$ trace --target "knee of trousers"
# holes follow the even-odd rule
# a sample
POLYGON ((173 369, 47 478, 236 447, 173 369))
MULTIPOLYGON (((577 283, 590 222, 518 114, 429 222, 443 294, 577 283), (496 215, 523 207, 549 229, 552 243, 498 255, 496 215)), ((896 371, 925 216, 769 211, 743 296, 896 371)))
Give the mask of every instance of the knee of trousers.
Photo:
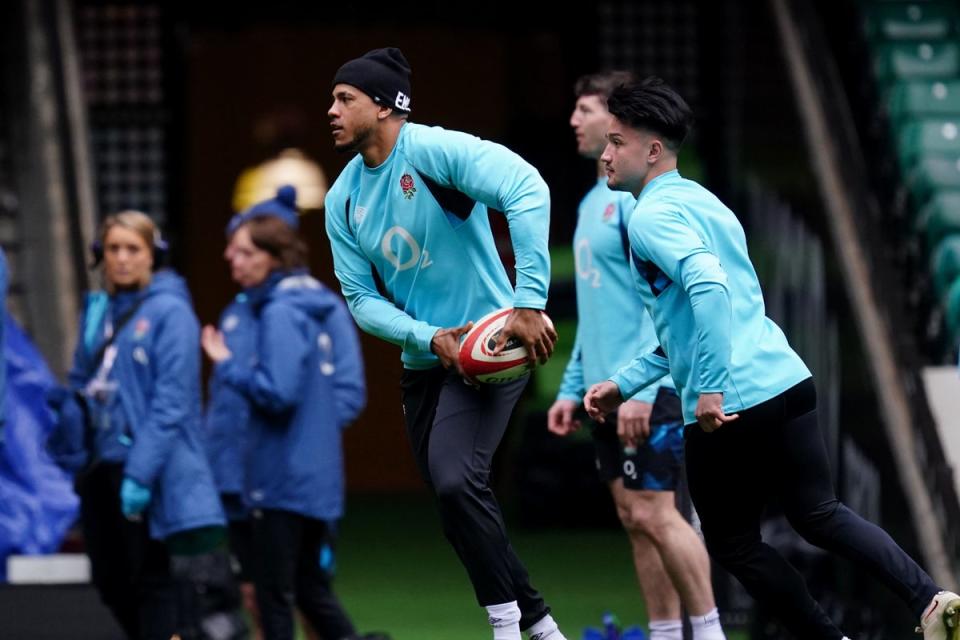
POLYGON ((726 568, 735 567, 749 562, 752 557, 761 549, 762 540, 759 534, 726 535, 712 534, 704 530, 704 542, 709 555, 726 568))
POLYGON ((435 493, 442 506, 455 506, 465 499, 482 491, 482 487, 474 480, 470 476, 466 470, 437 470, 431 469, 431 483, 435 493))
POLYGON ((234 573, 229 555, 223 549, 211 552, 189 556, 171 555, 171 572, 180 580, 191 585, 199 600, 199 606, 205 611, 230 611, 240 608, 242 600, 238 582, 234 573))
POLYGON ((816 544, 830 537, 832 530, 837 523, 838 519, 842 517, 846 509, 839 500, 834 499, 817 505, 810 509, 802 511, 787 511, 786 516, 792 527, 807 541, 816 544))

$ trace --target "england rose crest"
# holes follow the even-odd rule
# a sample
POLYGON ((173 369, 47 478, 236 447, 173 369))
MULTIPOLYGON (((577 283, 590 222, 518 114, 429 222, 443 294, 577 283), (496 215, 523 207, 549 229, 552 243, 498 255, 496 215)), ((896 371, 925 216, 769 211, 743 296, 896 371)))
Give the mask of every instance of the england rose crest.
POLYGON ((406 199, 412 199, 416 192, 413 177, 409 174, 404 174, 400 180, 400 186, 403 194, 406 199))
POLYGON ((602 218, 603 222, 608 222, 611 220, 616 209, 615 205, 613 203, 609 203, 605 209, 602 218))

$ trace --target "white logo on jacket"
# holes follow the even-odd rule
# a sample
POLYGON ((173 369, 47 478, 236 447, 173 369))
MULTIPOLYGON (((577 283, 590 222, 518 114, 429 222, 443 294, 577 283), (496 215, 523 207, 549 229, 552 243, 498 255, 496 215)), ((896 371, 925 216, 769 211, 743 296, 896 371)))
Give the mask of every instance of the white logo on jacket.
POLYGON ((221 327, 222 332, 227 333, 232 331, 238 327, 240 320, 236 314, 232 314, 223 319, 221 327))
POLYGON ((317 338, 318 347, 322 354, 320 365, 320 370, 323 375, 330 376, 334 374, 336 370, 335 366, 332 361, 332 340, 330 335, 325 332, 321 332, 317 338))
POLYGON ((132 355, 134 360, 143 365, 149 365, 149 358, 145 350, 142 346, 137 346, 133 351, 132 355))

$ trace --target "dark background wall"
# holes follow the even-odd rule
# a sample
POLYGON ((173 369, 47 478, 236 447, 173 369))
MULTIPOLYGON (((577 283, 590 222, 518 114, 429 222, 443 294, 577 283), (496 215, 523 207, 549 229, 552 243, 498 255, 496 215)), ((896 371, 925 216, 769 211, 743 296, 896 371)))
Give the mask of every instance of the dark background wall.
MULTIPOLYGON (((413 121, 462 130, 509 145, 538 168, 551 186, 554 204, 553 239, 564 243, 572 234, 575 203, 593 179, 590 164, 577 158, 567 122, 572 105, 572 83, 578 75, 592 69, 595 45, 590 21, 579 24, 575 38, 565 31, 573 26, 534 19, 514 23, 512 31, 495 31, 467 20, 435 25, 413 22, 407 26, 328 24, 309 16, 299 24, 264 24, 208 25, 202 16, 183 15, 179 69, 185 82, 181 97, 183 131, 178 180, 182 181, 182 210, 174 216, 181 249, 180 263, 193 291, 200 319, 211 323, 236 290, 221 259, 224 227, 231 214, 232 191, 239 172, 266 159, 267 150, 255 137, 255 124, 270 114, 293 110, 299 120, 295 142, 321 165, 331 183, 350 158, 332 150, 326 113, 330 103, 330 81, 340 64, 375 47, 399 45, 412 65, 413 121)), ((402 491, 421 487, 404 434, 399 401, 399 349, 364 334, 363 343, 371 399, 367 411, 345 435, 350 490, 402 491)), ((312 271, 317 277, 337 289, 322 211, 313 211, 303 218, 302 230, 310 245, 312 271)))

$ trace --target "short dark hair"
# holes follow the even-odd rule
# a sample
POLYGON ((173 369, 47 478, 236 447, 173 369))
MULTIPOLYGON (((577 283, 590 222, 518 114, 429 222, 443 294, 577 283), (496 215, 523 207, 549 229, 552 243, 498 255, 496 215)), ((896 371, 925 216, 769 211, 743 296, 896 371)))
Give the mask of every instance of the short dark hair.
POLYGON ((246 226, 249 230, 251 241, 256 247, 268 253, 279 261, 283 270, 289 270, 306 267, 308 258, 308 249, 306 244, 294 229, 281 219, 271 215, 257 215, 244 222, 242 226, 246 226))
POLYGON ((608 110, 619 121, 633 128, 651 131, 663 137, 666 144, 672 151, 678 150, 683 143, 692 128, 694 119, 692 110, 683 98, 660 78, 652 76, 639 82, 620 86, 614 89, 607 101, 608 110))
POLYGON ((621 85, 636 83, 636 78, 632 72, 621 70, 608 70, 580 76, 574 86, 574 93, 577 98, 590 95, 596 95, 606 102, 614 89, 621 85))

